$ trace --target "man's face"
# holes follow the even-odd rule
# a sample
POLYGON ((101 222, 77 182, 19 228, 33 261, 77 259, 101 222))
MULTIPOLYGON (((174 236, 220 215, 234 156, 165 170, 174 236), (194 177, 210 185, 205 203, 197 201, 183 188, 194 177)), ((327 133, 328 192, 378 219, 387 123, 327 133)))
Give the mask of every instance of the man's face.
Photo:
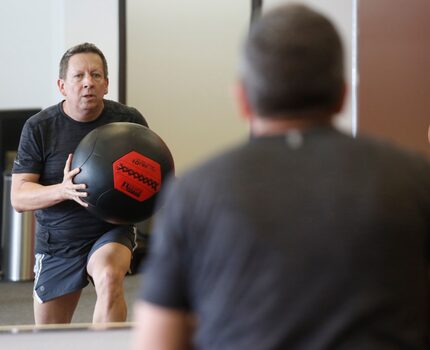
POLYGON ((93 111, 99 111, 103 106, 103 97, 108 91, 108 80, 104 74, 102 59, 96 53, 80 53, 72 56, 69 60, 68 67, 65 79, 59 79, 58 84, 60 91, 65 98, 67 104, 69 109, 72 113, 87 114, 93 111))

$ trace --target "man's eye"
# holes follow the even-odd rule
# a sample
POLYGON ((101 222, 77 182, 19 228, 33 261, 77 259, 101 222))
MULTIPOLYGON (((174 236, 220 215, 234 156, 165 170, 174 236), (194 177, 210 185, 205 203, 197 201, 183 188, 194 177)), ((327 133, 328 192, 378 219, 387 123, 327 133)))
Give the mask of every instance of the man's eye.
POLYGON ((93 73, 92 75, 94 79, 101 79, 102 77, 103 76, 99 73, 93 73))

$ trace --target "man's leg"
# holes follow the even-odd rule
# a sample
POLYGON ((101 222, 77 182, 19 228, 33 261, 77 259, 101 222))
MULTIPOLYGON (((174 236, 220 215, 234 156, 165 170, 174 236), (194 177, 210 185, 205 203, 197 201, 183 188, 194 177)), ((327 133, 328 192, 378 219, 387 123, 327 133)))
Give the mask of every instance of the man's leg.
POLYGON ((104 245, 97 249, 91 256, 88 263, 87 268, 88 273, 93 279, 97 295, 97 299, 94 312, 93 319, 93 323, 120 322, 125 321, 127 316, 127 308, 124 295, 124 278, 129 269, 132 255, 130 249, 123 245, 118 243, 111 242, 104 245))
POLYGON ((79 300, 81 294, 81 290, 70 293, 43 303, 39 303, 35 298, 34 301, 34 313, 35 321, 36 325, 45 324, 63 324, 70 323, 79 300))

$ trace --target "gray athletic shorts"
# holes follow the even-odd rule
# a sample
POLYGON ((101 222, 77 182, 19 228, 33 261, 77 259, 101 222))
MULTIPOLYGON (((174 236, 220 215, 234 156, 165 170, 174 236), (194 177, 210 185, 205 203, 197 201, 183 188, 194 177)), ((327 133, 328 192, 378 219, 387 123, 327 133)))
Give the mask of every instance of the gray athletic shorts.
POLYGON ((34 270, 35 274, 34 291, 34 295, 35 299, 42 303, 50 300, 82 289, 88 285, 90 280, 86 269, 90 256, 99 248, 108 243, 114 242, 122 244, 129 248, 133 252, 136 245, 136 237, 135 232, 120 226, 112 229, 101 236, 93 245, 88 254, 69 257, 59 256, 55 256, 44 253, 39 253, 35 254, 35 261, 34 270))

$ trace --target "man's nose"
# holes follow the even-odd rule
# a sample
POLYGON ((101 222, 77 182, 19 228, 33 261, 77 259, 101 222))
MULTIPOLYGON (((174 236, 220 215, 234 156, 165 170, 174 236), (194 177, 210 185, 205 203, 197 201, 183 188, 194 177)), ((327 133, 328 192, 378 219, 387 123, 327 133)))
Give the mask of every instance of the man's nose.
POLYGON ((94 82, 94 81, 93 77, 89 74, 85 74, 83 81, 83 84, 85 88, 87 88, 93 86, 94 82))

